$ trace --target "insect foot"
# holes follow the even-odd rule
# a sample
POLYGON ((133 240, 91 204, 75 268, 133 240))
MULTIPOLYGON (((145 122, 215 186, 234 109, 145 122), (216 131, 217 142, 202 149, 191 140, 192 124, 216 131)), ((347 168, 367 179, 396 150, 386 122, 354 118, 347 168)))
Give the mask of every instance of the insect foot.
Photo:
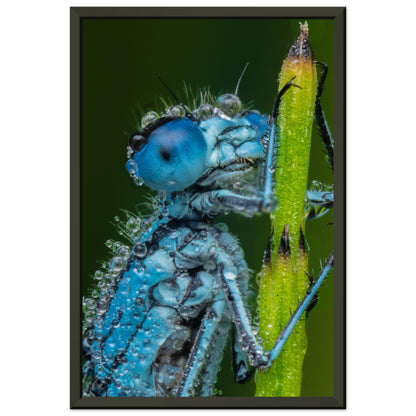
POLYGON ((278 203, 277 198, 273 195, 269 195, 265 197, 263 203, 262 212, 268 214, 277 210, 278 206, 278 203))

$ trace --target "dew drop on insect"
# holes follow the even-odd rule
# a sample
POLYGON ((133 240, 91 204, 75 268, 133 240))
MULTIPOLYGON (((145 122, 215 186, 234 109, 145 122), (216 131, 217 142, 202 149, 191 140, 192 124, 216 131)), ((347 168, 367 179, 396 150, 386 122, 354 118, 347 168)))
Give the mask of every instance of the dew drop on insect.
POLYGON ((226 267, 225 269, 224 267, 223 273, 224 277, 229 280, 233 280, 236 279, 237 276, 236 269, 235 267, 226 267))
POLYGON ((225 114, 229 116, 232 116, 240 111, 242 106, 240 99, 235 95, 233 94, 224 94, 219 97, 217 101, 220 107, 225 114))
POLYGON ((143 128, 145 127, 154 121, 157 120, 158 116, 156 112, 152 111, 150 111, 143 116, 141 122, 141 127, 143 128))
POLYGON ((102 271, 97 270, 94 274, 94 278, 99 281, 100 280, 103 278, 104 274, 102 271))
POLYGON ((119 249, 122 245, 122 243, 118 241, 117 241, 115 242, 114 243, 112 249, 115 253, 117 253, 119 249))
POLYGON ((133 159, 129 159, 126 163, 126 168, 130 175, 135 175, 138 171, 138 167, 137 162, 133 159))
MULTIPOLYGON (((138 274, 140 274, 144 272, 145 270, 145 268, 143 264, 141 263, 143 262, 136 262, 136 267, 134 271, 138 274)), ((145 280, 147 279, 143 279, 143 283, 145 283, 145 280)))
POLYGON ((177 182, 174 180, 170 180, 166 183, 171 186, 176 185, 177 182))
POLYGON ((185 110, 183 106, 177 105, 173 105, 167 109, 167 113, 166 113, 168 117, 181 117, 185 115, 185 110))
POLYGON ((224 223, 217 223, 217 225, 216 223, 217 227, 226 232, 228 232, 228 230, 229 230, 227 225, 224 223))
POLYGON ((118 252, 117 250, 117 255, 123 258, 127 258, 129 254, 129 248, 130 247, 122 245, 124 246, 119 247, 118 252))
POLYGON ((117 271, 117 272, 121 270, 124 264, 123 260, 121 257, 117 256, 113 258, 110 263, 110 267, 111 271, 117 271))
POLYGON ((129 290, 130 292, 130 287, 128 283, 124 282, 123 282, 119 284, 119 289, 121 294, 128 294, 129 290))
POLYGON ((145 302, 143 298, 139 297, 136 297, 135 301, 135 305, 138 307, 142 307, 143 306, 145 302))
POLYGON ((138 176, 134 176, 133 178, 133 182, 136 184, 134 185, 141 186, 144 184, 143 180, 139 177, 138 176))
POLYGON ((126 223, 126 229, 134 233, 138 231, 140 227, 140 219, 135 217, 130 217, 126 223))
POLYGON ((202 119, 206 119, 212 117, 214 113, 214 108, 209 104, 201 104, 197 110, 197 112, 198 116, 202 119))
POLYGON ((137 258, 142 259, 146 257, 147 253, 147 248, 146 244, 142 243, 138 244, 134 247, 134 254, 137 258))
POLYGON ((104 314, 107 310, 108 305, 106 301, 102 299, 98 302, 97 307, 97 314, 100 315, 104 314))

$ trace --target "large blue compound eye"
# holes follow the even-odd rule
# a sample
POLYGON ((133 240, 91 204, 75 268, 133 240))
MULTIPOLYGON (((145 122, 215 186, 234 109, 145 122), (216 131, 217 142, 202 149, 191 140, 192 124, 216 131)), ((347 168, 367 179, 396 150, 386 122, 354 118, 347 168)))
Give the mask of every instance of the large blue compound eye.
POLYGON ((172 192, 183 190, 197 181, 202 175, 206 168, 207 145, 201 130, 193 122, 186 118, 178 118, 168 122, 155 129, 146 137, 138 136, 136 149, 133 158, 137 165, 137 175, 141 177, 144 183, 152 189, 172 192))

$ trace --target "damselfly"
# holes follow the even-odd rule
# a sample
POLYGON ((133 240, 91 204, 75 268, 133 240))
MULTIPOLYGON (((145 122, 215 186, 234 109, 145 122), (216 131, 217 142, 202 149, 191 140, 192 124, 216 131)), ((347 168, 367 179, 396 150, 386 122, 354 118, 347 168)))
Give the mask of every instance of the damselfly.
MULTIPOLYGON (((99 289, 94 296, 85 300, 84 371, 84 396, 211 396, 214 391, 216 378, 228 334, 233 333, 235 381, 242 382, 248 378, 252 368, 267 368, 277 356, 292 327, 284 331, 272 351, 265 351, 255 335, 251 317, 245 303, 249 293, 249 273, 244 254, 237 241, 226 229, 213 221, 218 216, 233 212, 250 217, 259 213, 269 213, 277 207, 269 188, 271 167, 275 157, 275 146, 269 146, 281 99, 286 90, 295 84, 290 82, 278 93, 271 117, 243 106, 236 92, 222 95, 215 100, 210 93, 202 94, 199 106, 183 105, 171 91, 176 103, 160 115, 150 111, 143 117, 141 130, 130 136, 127 169, 137 184, 144 184, 158 192, 153 215, 144 220, 131 213, 119 228, 132 245, 110 244, 116 252, 106 273, 98 272, 99 289)), ((319 216, 333 204, 333 194, 330 190, 315 189, 309 192, 310 216, 319 216)), ((311 289, 293 316, 293 325, 299 319, 332 266, 332 254, 311 289)), ((326 125, 319 117, 319 106, 317 110, 319 127, 326 133, 326 125)))

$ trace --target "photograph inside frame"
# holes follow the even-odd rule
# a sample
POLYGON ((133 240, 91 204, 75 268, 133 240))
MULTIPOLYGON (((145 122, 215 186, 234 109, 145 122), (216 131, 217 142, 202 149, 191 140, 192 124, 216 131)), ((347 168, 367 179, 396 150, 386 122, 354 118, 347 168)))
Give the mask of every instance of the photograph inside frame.
POLYGON ((334 23, 333 19, 225 18, 86 18, 81 19, 81 186, 82 328, 81 397, 333 397, 334 393, 334 242, 334 155, 338 150, 334 133, 334 23))

